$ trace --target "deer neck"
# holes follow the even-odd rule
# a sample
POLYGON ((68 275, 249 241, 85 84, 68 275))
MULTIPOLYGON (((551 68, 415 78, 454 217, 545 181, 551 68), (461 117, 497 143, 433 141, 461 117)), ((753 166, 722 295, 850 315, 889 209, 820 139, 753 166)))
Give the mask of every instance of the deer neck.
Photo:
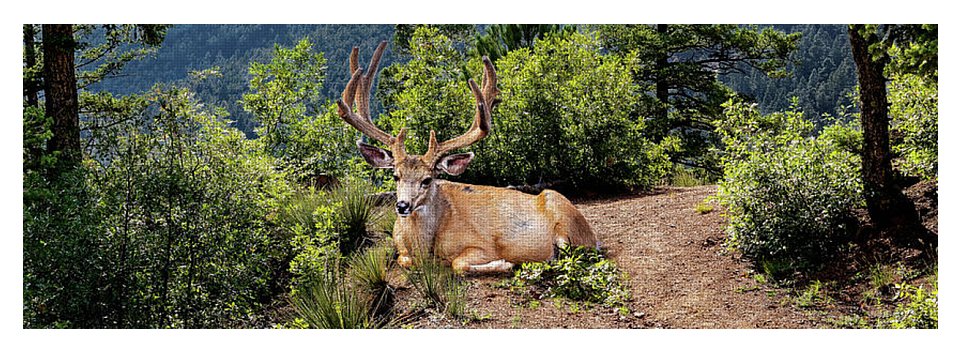
POLYGON ((434 241, 442 219, 447 213, 448 201, 439 188, 439 184, 431 190, 425 203, 408 217, 403 219, 409 220, 409 224, 413 225, 419 233, 420 238, 429 247, 433 247, 434 241))

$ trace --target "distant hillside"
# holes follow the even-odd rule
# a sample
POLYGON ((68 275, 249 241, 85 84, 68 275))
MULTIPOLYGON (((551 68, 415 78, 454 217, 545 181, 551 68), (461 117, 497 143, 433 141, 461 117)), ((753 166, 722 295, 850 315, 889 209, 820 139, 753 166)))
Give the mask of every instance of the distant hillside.
MULTIPOLYGON (((394 25, 176 25, 169 30, 165 41, 155 56, 129 64, 121 76, 108 79, 91 89, 124 94, 142 92, 159 82, 184 81, 190 71, 219 66, 223 77, 206 80, 192 87, 205 104, 224 107, 236 122, 235 126, 252 138, 254 126, 251 115, 242 109, 237 102, 248 89, 249 78, 247 70, 251 60, 266 61, 275 45, 291 46, 304 37, 311 37, 316 49, 323 52, 328 61, 327 74, 323 95, 332 99, 337 97, 348 79, 347 64, 350 49, 357 44, 368 55, 379 41, 393 39, 394 25)), ((797 96, 808 117, 814 118, 824 113, 833 114, 839 104, 847 103, 845 96, 855 84, 855 73, 844 25, 779 25, 775 28, 788 32, 800 31, 804 35, 797 54, 800 64, 789 68, 793 76, 782 79, 771 79, 756 71, 749 71, 746 75, 726 75, 720 79, 737 91, 752 97, 764 112, 783 110, 789 106, 791 96, 797 96)), ((398 59, 389 46, 380 67, 386 67, 398 59)))
POLYGON ((856 84, 856 72, 850 48, 845 25, 778 25, 773 27, 786 32, 801 32, 803 36, 795 57, 800 60, 800 64, 790 67, 791 77, 779 79, 771 79, 756 71, 750 71, 744 75, 731 75, 720 79, 736 91, 750 96, 755 99, 762 111, 766 113, 788 109, 792 96, 798 97, 800 106, 808 118, 816 120, 824 113, 834 115, 838 106, 849 104, 847 94, 851 92, 856 84))
MULTIPOLYGON (((185 80, 190 71, 219 66, 223 77, 206 80, 193 88, 204 103, 223 107, 229 112, 237 127, 252 137, 254 125, 251 115, 242 109, 237 102, 248 89, 249 79, 248 68, 251 61, 267 61, 275 44, 290 47, 304 37, 310 37, 315 49, 323 52, 328 63, 323 95, 333 99, 344 87, 349 77, 347 64, 350 48, 358 45, 363 52, 372 52, 374 46, 382 40, 391 40, 393 36, 393 25, 177 25, 170 29, 162 46, 154 57, 131 63, 125 68, 122 76, 111 78, 92 88, 122 94, 141 92, 160 82, 166 83, 185 80)), ((388 49, 382 62, 382 66, 388 66, 396 57, 388 49)))

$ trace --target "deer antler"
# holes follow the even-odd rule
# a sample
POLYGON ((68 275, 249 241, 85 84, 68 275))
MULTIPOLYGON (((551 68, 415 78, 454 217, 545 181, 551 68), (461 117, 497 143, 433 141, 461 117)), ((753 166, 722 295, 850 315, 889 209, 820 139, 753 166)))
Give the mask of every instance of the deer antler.
POLYGON ((370 114, 370 93, 373 81, 377 73, 379 61, 388 42, 382 41, 375 50, 368 67, 366 74, 363 74, 363 69, 359 67, 358 55, 359 51, 358 46, 352 49, 349 61, 351 77, 344 90, 341 99, 337 101, 339 116, 346 122, 364 134, 393 148, 394 153, 403 153, 403 137, 406 133, 402 129, 395 138, 375 125, 372 121, 370 114), (354 113, 352 107, 355 103, 358 111, 354 113))
POLYGON ((428 152, 423 157, 429 160, 435 160, 452 150, 468 146, 481 140, 490 132, 492 125, 491 114, 493 106, 498 103, 497 96, 500 92, 497 88, 497 77, 493 64, 485 55, 482 59, 484 66, 484 72, 482 80, 482 90, 477 85, 473 79, 468 80, 468 84, 476 100, 476 113, 471 127, 464 134, 438 144, 436 139, 435 132, 431 130, 428 152))

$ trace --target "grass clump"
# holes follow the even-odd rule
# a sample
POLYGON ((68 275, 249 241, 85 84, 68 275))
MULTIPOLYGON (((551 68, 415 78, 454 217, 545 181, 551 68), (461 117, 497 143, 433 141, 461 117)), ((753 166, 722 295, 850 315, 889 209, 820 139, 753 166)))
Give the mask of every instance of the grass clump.
POLYGON ((394 303, 394 290, 387 282, 387 273, 394 264, 393 255, 393 246, 387 242, 366 249, 357 253, 350 258, 348 275, 358 286, 372 297, 372 311, 375 315, 384 316, 389 314, 394 303))
POLYGON ((695 208, 696 212, 702 215, 702 214, 706 214, 711 212, 715 209, 714 206, 709 204, 705 202, 700 202, 695 208))
POLYGON ((530 262, 522 264, 508 284, 511 289, 523 293, 528 293, 535 297, 540 295, 577 301, 600 304, 621 309, 632 298, 623 282, 623 276, 614 263, 603 257, 600 251, 592 248, 577 246, 568 246, 560 249, 556 259, 546 262, 530 262))
POLYGON ((466 282, 449 267, 445 266, 436 258, 428 254, 418 254, 414 266, 406 272, 407 278, 421 297, 432 307, 446 314, 458 318, 466 316, 466 282))
POLYGON ((329 263, 324 271, 312 275, 311 279, 300 286, 299 290, 291 295, 292 303, 298 315, 312 328, 329 329, 352 329, 375 328, 383 325, 371 315, 371 301, 367 294, 361 292, 347 280, 335 263, 329 263))

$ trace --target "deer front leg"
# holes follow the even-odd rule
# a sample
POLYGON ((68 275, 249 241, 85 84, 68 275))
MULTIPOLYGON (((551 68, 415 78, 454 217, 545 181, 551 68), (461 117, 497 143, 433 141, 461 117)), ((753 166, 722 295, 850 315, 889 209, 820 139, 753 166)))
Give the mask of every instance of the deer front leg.
POLYGON ((410 254, 412 248, 409 235, 411 234, 405 225, 401 225, 399 220, 395 223, 393 237, 398 256, 397 262, 401 267, 408 268, 412 266, 413 260, 410 254))
POLYGON ((452 265, 453 270, 458 274, 463 274, 467 272, 478 273, 496 273, 509 272, 513 268, 514 264, 506 261, 503 259, 494 260, 482 250, 474 248, 468 248, 461 253, 458 257, 453 260, 452 265))

